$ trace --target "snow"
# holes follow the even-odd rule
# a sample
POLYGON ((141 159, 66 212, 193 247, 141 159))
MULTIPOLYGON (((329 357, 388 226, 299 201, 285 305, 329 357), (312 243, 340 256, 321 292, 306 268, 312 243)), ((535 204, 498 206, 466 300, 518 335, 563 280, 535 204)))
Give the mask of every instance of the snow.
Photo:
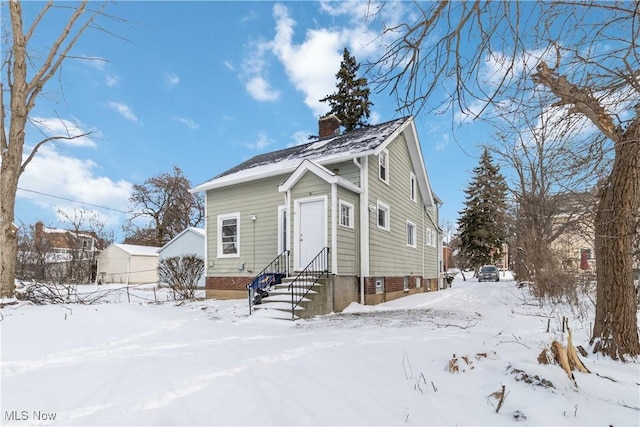
POLYGON ((143 256, 158 256, 158 251, 162 247, 143 246, 139 245, 123 244, 115 243, 113 245, 128 253, 132 255, 143 256))
POLYGON ((0 307, 0 341, 2 345, 1 417, 3 425, 314 425, 418 425, 627 426, 640 424, 640 360, 623 363, 590 353, 582 359, 592 374, 574 372, 577 388, 558 365, 538 365, 537 356, 556 339, 566 343, 566 335, 561 330, 562 316, 568 316, 575 344, 587 349, 594 307, 586 305, 581 309, 540 304, 507 277, 496 283, 481 283, 456 277, 450 289, 418 294, 374 306, 352 305, 344 312, 294 322, 249 315, 246 300, 206 300, 183 303, 169 302, 170 291, 150 286, 125 287, 116 285, 80 287, 79 292, 107 291, 103 304, 34 306, 22 303, 0 307), (504 385, 507 394, 500 411, 496 414, 497 399, 490 396, 504 385), (455 354, 458 373, 448 371, 455 354), (549 380, 554 387, 543 387, 549 380))

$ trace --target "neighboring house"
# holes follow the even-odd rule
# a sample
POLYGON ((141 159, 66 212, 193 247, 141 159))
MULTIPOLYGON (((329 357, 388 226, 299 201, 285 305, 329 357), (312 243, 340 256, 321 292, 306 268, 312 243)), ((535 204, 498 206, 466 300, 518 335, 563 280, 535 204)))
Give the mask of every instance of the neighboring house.
POLYGON ((246 285, 284 251, 289 251, 290 271, 301 271, 328 247, 329 303, 324 311, 341 311, 353 302, 375 304, 414 293, 438 289, 442 234, 438 226, 439 207, 442 203, 431 189, 413 118, 406 117, 341 134, 339 121, 334 115, 319 120, 319 139, 302 145, 256 156, 238 165, 191 190, 205 193, 206 217, 206 293, 209 298, 241 298, 247 296, 246 285))
MULTIPOLYGON (((188 227, 163 246, 158 252, 160 262, 162 259, 193 254, 204 260, 205 256, 205 252, 204 247, 205 243, 205 230, 201 228, 188 227)), ((205 287, 205 275, 203 274, 198 282, 199 287, 205 287)))
POLYGON ((61 282, 86 283, 95 281, 97 256, 103 248, 104 242, 92 231, 46 227, 42 222, 38 221, 34 227, 33 241, 23 240, 19 245, 17 256, 16 275, 25 279, 61 282))
POLYGON ((594 217, 596 198, 591 192, 556 195, 553 200, 558 209, 552 220, 552 228, 556 237, 551 244, 551 248, 554 252, 559 265, 566 270, 595 270, 595 230, 594 217))
POLYGON ((123 244, 112 244, 103 251, 98 257, 97 268, 98 274, 97 281, 102 284, 109 283, 144 284, 145 283, 157 283, 158 279, 158 247, 123 244))

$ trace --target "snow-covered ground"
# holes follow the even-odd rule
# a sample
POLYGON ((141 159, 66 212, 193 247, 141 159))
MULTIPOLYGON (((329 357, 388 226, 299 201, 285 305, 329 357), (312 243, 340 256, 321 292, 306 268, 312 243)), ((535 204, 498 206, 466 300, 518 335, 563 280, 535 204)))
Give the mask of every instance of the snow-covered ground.
POLYGON ((246 300, 154 303, 167 299, 166 291, 143 287, 128 292, 114 289, 104 303, 96 305, 13 305, 0 308, 2 378, 1 397, 2 425, 359 425, 521 425, 624 426, 640 424, 640 361, 616 362, 591 353, 582 359, 592 374, 575 373, 577 388, 558 365, 539 365, 537 355, 555 339, 567 343, 562 330, 562 316, 568 316, 574 343, 587 349, 593 309, 574 310, 540 305, 512 281, 485 283, 457 278, 451 288, 437 292, 418 294, 370 308, 354 304, 344 313, 291 322, 247 315, 246 300), (506 397, 498 413, 495 408, 503 385, 506 397), (451 372, 449 366, 455 356, 458 372, 451 372))

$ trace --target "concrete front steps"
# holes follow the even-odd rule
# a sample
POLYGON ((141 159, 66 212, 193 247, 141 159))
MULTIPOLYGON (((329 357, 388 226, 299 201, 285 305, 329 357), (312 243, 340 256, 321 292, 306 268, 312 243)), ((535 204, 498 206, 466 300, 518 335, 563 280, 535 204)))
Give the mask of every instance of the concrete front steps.
MULTIPOLYGON (((326 305, 327 286, 326 279, 322 279, 317 283, 313 287, 295 308, 293 317, 291 311, 291 303, 292 299, 289 287, 294 278, 283 278, 282 284, 278 284, 269 292, 269 296, 262 299, 262 303, 253 306, 253 313, 262 317, 295 320, 299 318, 305 318, 312 317, 319 314, 327 314, 326 305)), ((296 296, 301 295, 311 286, 312 282, 299 282, 293 286, 296 296)))

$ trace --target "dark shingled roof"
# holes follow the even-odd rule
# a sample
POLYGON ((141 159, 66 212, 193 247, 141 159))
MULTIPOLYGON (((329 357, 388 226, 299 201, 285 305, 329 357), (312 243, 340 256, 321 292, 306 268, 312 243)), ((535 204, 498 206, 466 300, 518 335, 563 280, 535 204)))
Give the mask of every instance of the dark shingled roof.
POLYGON ((293 160, 320 160, 326 158, 337 158, 373 150, 409 120, 411 116, 408 116, 383 123, 358 129, 333 137, 316 140, 302 145, 258 155, 214 177, 210 181, 242 171, 261 166, 272 165, 293 160))

